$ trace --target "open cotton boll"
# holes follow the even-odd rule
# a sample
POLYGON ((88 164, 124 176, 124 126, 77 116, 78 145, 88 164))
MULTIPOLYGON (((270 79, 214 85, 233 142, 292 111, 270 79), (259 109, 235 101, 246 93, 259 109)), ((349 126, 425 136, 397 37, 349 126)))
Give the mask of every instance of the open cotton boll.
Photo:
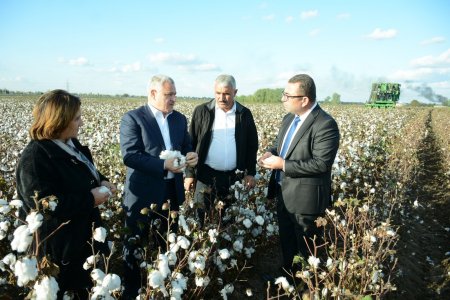
POLYGON ((95 229, 93 237, 96 241, 104 243, 106 238, 106 229, 102 227, 99 227, 95 229))
POLYGON ((185 156, 180 153, 180 151, 167 150, 163 150, 160 154, 159 158, 163 159, 167 159, 176 158, 174 162, 174 166, 177 167, 178 167, 185 164, 186 163, 186 159, 185 156))
POLYGON ((31 299, 42 300, 48 300, 57 299, 57 292, 59 291, 59 287, 55 279, 56 278, 45 276, 39 281, 34 284, 33 298, 31 299))
POLYGON ((273 156, 274 155, 270 156, 264 159, 263 162, 263 163, 268 164, 270 164, 274 162, 275 161, 275 157, 273 156))
POLYGON ((17 277, 17 284, 21 287, 25 285, 30 281, 35 280, 38 274, 37 265, 37 261, 35 257, 29 258, 30 257, 25 257, 21 260, 19 260, 15 263, 14 268, 14 272, 17 277))
POLYGON ((105 279, 105 274, 102 270, 98 269, 93 269, 95 270, 92 270, 90 275, 93 280, 98 284, 101 285, 103 281, 104 277, 105 279))
POLYGON ((102 281, 102 286, 111 292, 120 290, 121 286, 121 281, 119 276, 115 274, 107 274, 104 278, 103 283, 102 281))
POLYGON ((112 195, 112 193, 109 188, 105 186, 101 186, 99 189, 99 192, 102 193, 108 193, 111 197, 112 195))
POLYGON ((26 218, 26 220, 28 224, 28 228, 31 233, 33 233, 42 225, 43 217, 40 213, 36 212, 31 212, 26 218))
POLYGON ((14 230, 13 237, 14 235, 11 245, 12 250, 15 250, 20 253, 21 252, 25 252, 28 248, 32 241, 32 234, 29 229, 27 225, 22 225, 18 227, 14 230))

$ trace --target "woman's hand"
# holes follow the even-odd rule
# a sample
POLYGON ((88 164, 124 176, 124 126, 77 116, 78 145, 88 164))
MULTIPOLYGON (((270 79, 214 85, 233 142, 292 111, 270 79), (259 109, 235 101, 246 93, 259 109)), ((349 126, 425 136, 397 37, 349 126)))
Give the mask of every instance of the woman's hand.
POLYGON ((101 187, 97 187, 93 189, 91 189, 91 193, 93 194, 94 198, 94 207, 96 207, 102 204, 108 200, 110 196, 111 195, 107 192, 105 193, 100 191, 101 187))
POLYGON ((108 181, 104 180, 103 180, 100 185, 103 186, 107 187, 113 194, 117 192, 117 190, 116 186, 108 181))

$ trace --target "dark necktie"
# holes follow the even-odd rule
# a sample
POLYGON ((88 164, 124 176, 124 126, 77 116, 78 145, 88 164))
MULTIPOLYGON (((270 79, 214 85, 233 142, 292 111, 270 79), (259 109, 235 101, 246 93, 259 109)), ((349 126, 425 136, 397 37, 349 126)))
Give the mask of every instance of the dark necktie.
MULTIPOLYGON (((300 121, 300 117, 299 116, 295 116, 294 120, 291 126, 290 127, 283 144, 282 147, 280 154, 280 157, 284 159, 286 155, 288 149, 297 127, 300 121)), ((276 173, 276 181, 279 182, 280 180, 280 174, 281 170, 277 170, 276 173)))

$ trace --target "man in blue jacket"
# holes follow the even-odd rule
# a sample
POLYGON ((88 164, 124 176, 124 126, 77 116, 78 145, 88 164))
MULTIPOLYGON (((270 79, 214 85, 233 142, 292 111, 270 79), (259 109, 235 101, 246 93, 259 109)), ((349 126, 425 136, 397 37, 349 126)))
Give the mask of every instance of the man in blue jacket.
MULTIPOLYGON (((125 270, 124 283, 124 297, 135 298, 141 285, 140 269, 136 256, 140 239, 148 236, 150 224, 162 214, 167 214, 167 210, 161 210, 162 204, 170 200, 170 211, 178 211, 179 207, 184 201, 183 168, 187 166, 192 167, 196 165, 198 158, 196 153, 192 151, 191 141, 187 129, 187 120, 185 116, 173 109, 176 99, 176 89, 173 79, 164 75, 156 75, 151 78, 148 87, 148 104, 127 113, 123 116, 120 126, 120 142, 123 161, 127 168, 124 201, 124 207, 126 214, 125 226, 131 231, 125 238, 124 245, 125 270), (186 157, 186 164, 181 164, 177 158, 161 159, 160 155, 163 150, 181 151, 179 152, 186 157), (141 210, 145 207, 149 208, 153 204, 157 205, 158 214, 152 213, 148 215, 141 214, 141 210)), ((155 233, 157 237, 167 229, 167 218, 161 218, 160 229, 155 233)), ((165 247, 160 238, 158 247, 165 247)), ((165 248, 161 249, 165 253, 165 248)))

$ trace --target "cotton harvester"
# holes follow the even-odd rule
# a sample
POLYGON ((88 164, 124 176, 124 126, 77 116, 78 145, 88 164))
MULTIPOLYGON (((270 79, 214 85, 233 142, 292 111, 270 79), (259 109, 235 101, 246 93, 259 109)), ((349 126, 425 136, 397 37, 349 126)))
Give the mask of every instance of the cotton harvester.
POLYGON ((400 84, 396 83, 372 83, 372 89, 369 101, 366 104, 366 106, 373 107, 382 108, 386 108, 395 107, 399 99, 400 95, 400 84))

